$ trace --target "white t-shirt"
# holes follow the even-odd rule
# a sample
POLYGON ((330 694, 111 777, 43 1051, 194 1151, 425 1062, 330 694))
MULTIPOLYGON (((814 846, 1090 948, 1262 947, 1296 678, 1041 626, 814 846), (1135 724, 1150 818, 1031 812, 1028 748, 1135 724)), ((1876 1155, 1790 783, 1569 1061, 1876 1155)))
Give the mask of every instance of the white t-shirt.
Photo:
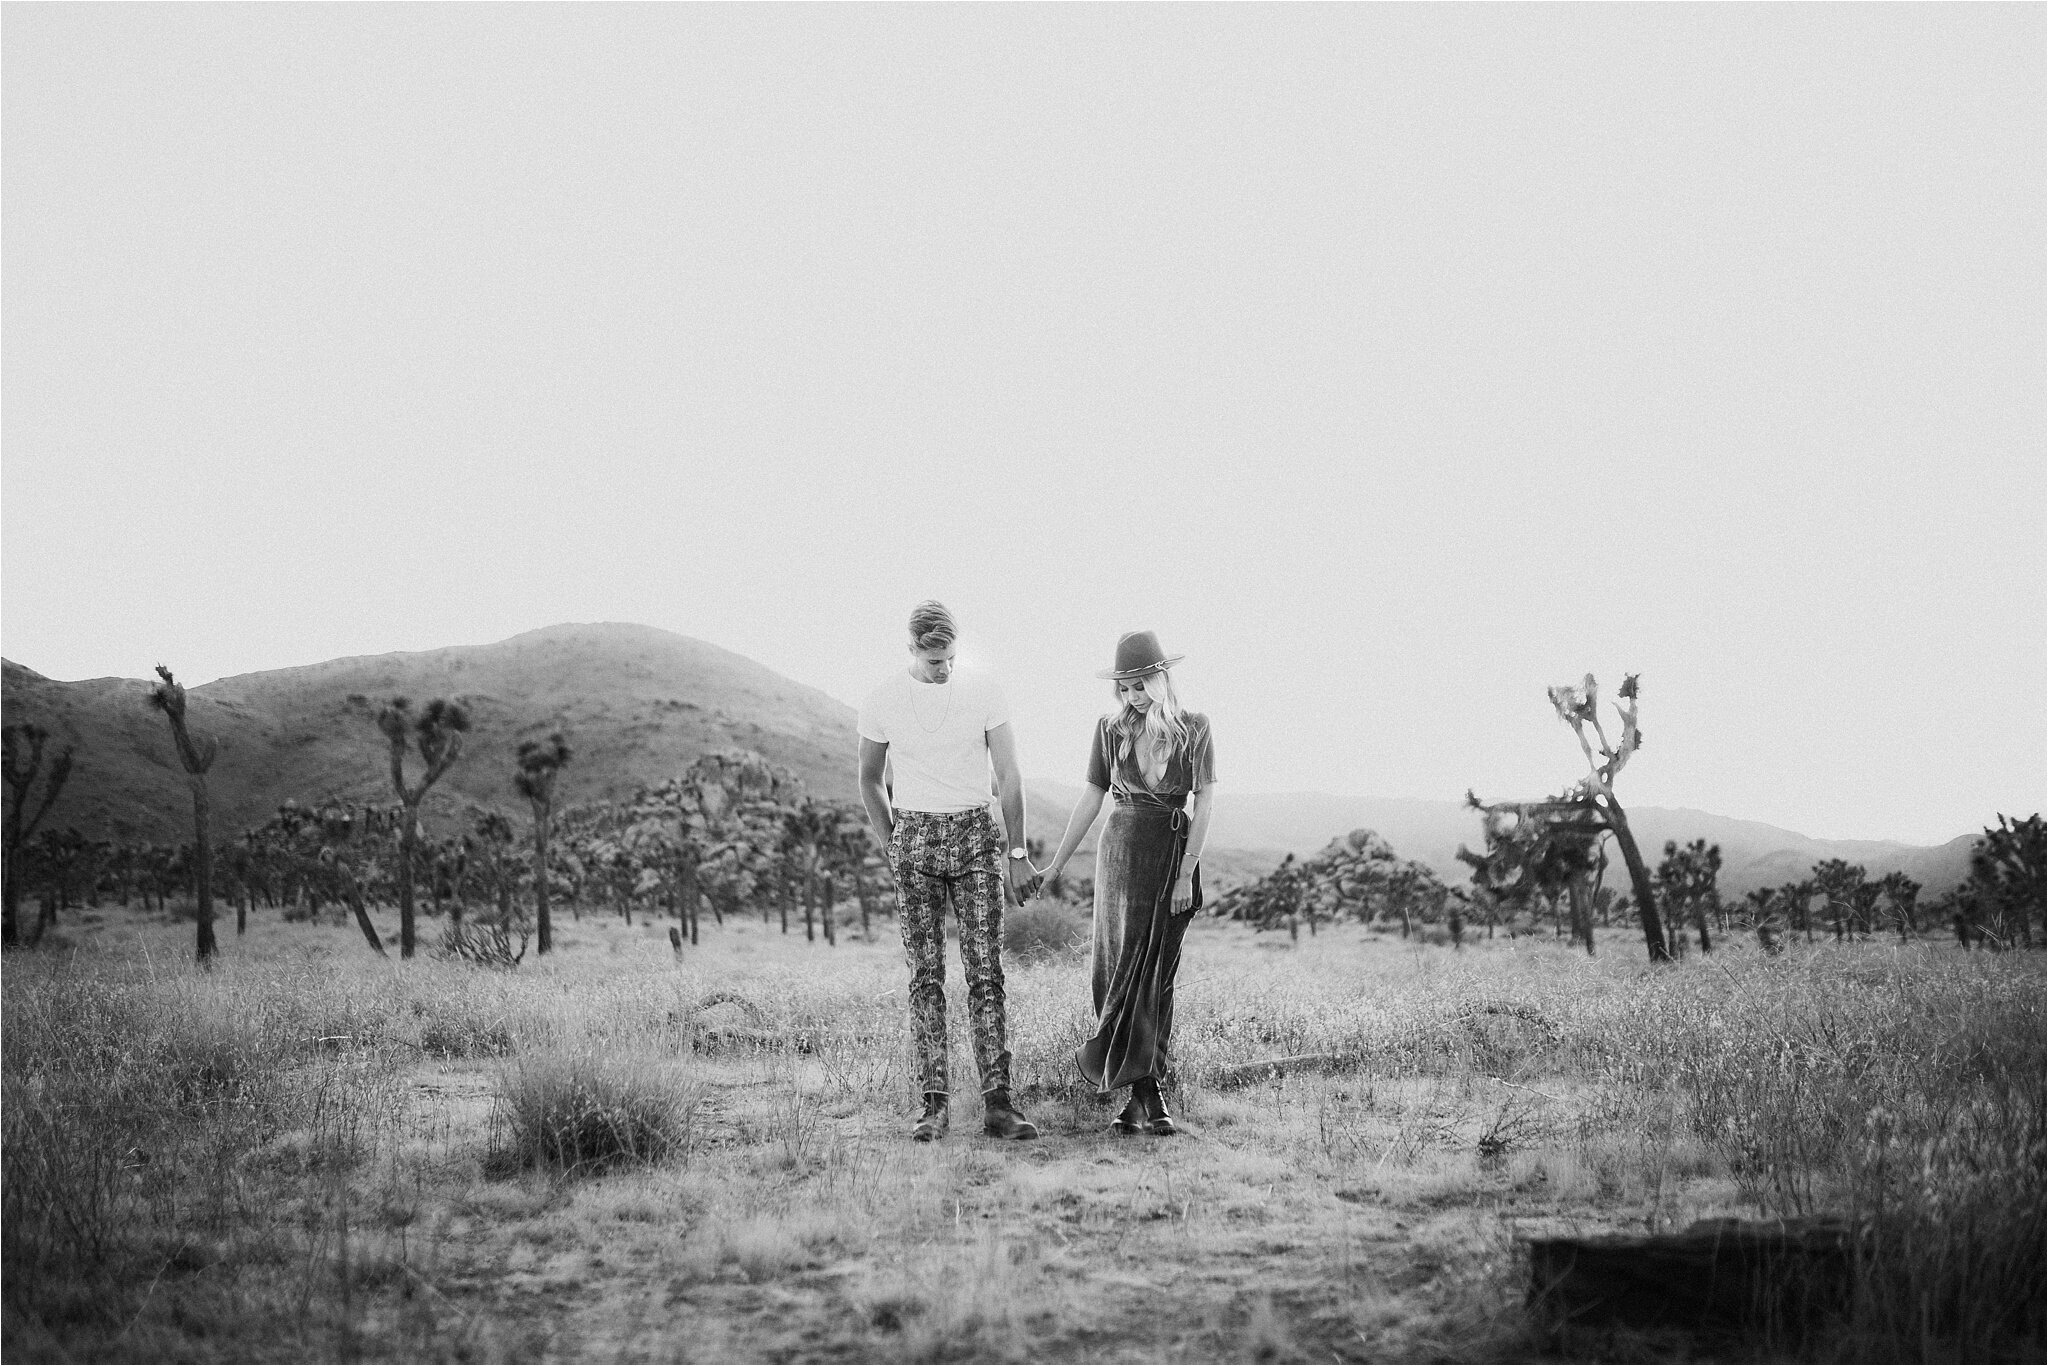
POLYGON ((901 670, 873 691, 859 710, 857 728, 863 738, 888 745, 894 809, 934 812, 956 812, 992 806, 992 773, 985 733, 1010 721, 1006 698, 993 679, 956 670, 947 684, 928 684, 901 670))

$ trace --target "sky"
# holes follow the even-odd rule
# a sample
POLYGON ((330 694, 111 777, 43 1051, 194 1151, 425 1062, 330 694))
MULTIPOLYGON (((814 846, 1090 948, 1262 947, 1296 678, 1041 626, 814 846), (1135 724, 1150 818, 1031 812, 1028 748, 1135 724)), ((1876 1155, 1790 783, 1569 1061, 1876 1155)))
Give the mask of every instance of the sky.
POLYGON ((904 618, 922 597, 953 607, 966 660, 1004 683, 1027 777, 1078 783, 1117 635, 1150 628, 1177 654, 1182 698, 1213 720, 1221 780, 1242 790, 1507 800, 1553 793, 1585 772, 1546 686, 1640 674, 1645 745, 1619 780, 1624 802, 1701 808, 1825 837, 1942 841, 2042 805, 2048 789, 2048 355, 2044 355, 2044 7, 2038 5, 1266 6, 8 6, 0 23, 0 651, 49 677, 145 676, 161 660, 189 682, 346 656, 487 642, 560 621, 636 621, 717 643, 851 703, 902 663, 904 618))

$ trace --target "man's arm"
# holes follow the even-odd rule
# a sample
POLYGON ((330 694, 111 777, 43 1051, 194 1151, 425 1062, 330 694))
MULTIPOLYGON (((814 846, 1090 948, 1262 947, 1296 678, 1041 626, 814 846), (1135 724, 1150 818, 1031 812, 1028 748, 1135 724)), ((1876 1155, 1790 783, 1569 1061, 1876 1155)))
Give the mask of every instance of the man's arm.
POLYGON ((1026 846, 1026 800, 1015 748, 1015 736, 1008 722, 986 731, 985 736, 993 766, 1006 835, 1004 858, 1008 885, 1017 903, 1021 904, 1036 888, 1028 885, 1036 879, 1028 860, 1009 859, 1007 849, 1026 846))
POLYGON ((889 748, 887 742, 880 742, 861 737, 859 754, 859 791, 869 822, 885 851, 893 835, 893 811, 883 783, 889 748))

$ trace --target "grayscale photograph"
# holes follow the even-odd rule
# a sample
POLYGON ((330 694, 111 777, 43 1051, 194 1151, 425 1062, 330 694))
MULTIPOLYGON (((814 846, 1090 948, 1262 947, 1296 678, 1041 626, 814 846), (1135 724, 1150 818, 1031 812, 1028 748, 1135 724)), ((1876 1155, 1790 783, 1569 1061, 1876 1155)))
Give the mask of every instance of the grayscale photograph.
POLYGON ((0 1356, 11 1362, 2041 1362, 2048 1346, 2048 3, 42 3, 0 2, 0 886, 0 1356))

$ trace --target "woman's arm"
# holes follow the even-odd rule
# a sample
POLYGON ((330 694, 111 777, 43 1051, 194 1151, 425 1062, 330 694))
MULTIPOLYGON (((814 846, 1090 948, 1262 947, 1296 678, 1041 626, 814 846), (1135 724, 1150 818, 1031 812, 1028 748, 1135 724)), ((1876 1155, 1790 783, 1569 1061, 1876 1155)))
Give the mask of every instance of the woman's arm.
POLYGON ((1087 834, 1099 813, 1106 795, 1106 790, 1091 783, 1086 785, 1071 814, 1064 834, 1053 860, 1043 872, 1049 877, 1057 877, 1087 834))
POLYGON ((1192 910, 1192 876, 1205 846, 1212 810, 1214 785, 1212 783, 1191 793, 1187 800, 1190 824, 1189 835, 1181 867, 1172 895, 1172 912, 1178 915, 1192 910))

